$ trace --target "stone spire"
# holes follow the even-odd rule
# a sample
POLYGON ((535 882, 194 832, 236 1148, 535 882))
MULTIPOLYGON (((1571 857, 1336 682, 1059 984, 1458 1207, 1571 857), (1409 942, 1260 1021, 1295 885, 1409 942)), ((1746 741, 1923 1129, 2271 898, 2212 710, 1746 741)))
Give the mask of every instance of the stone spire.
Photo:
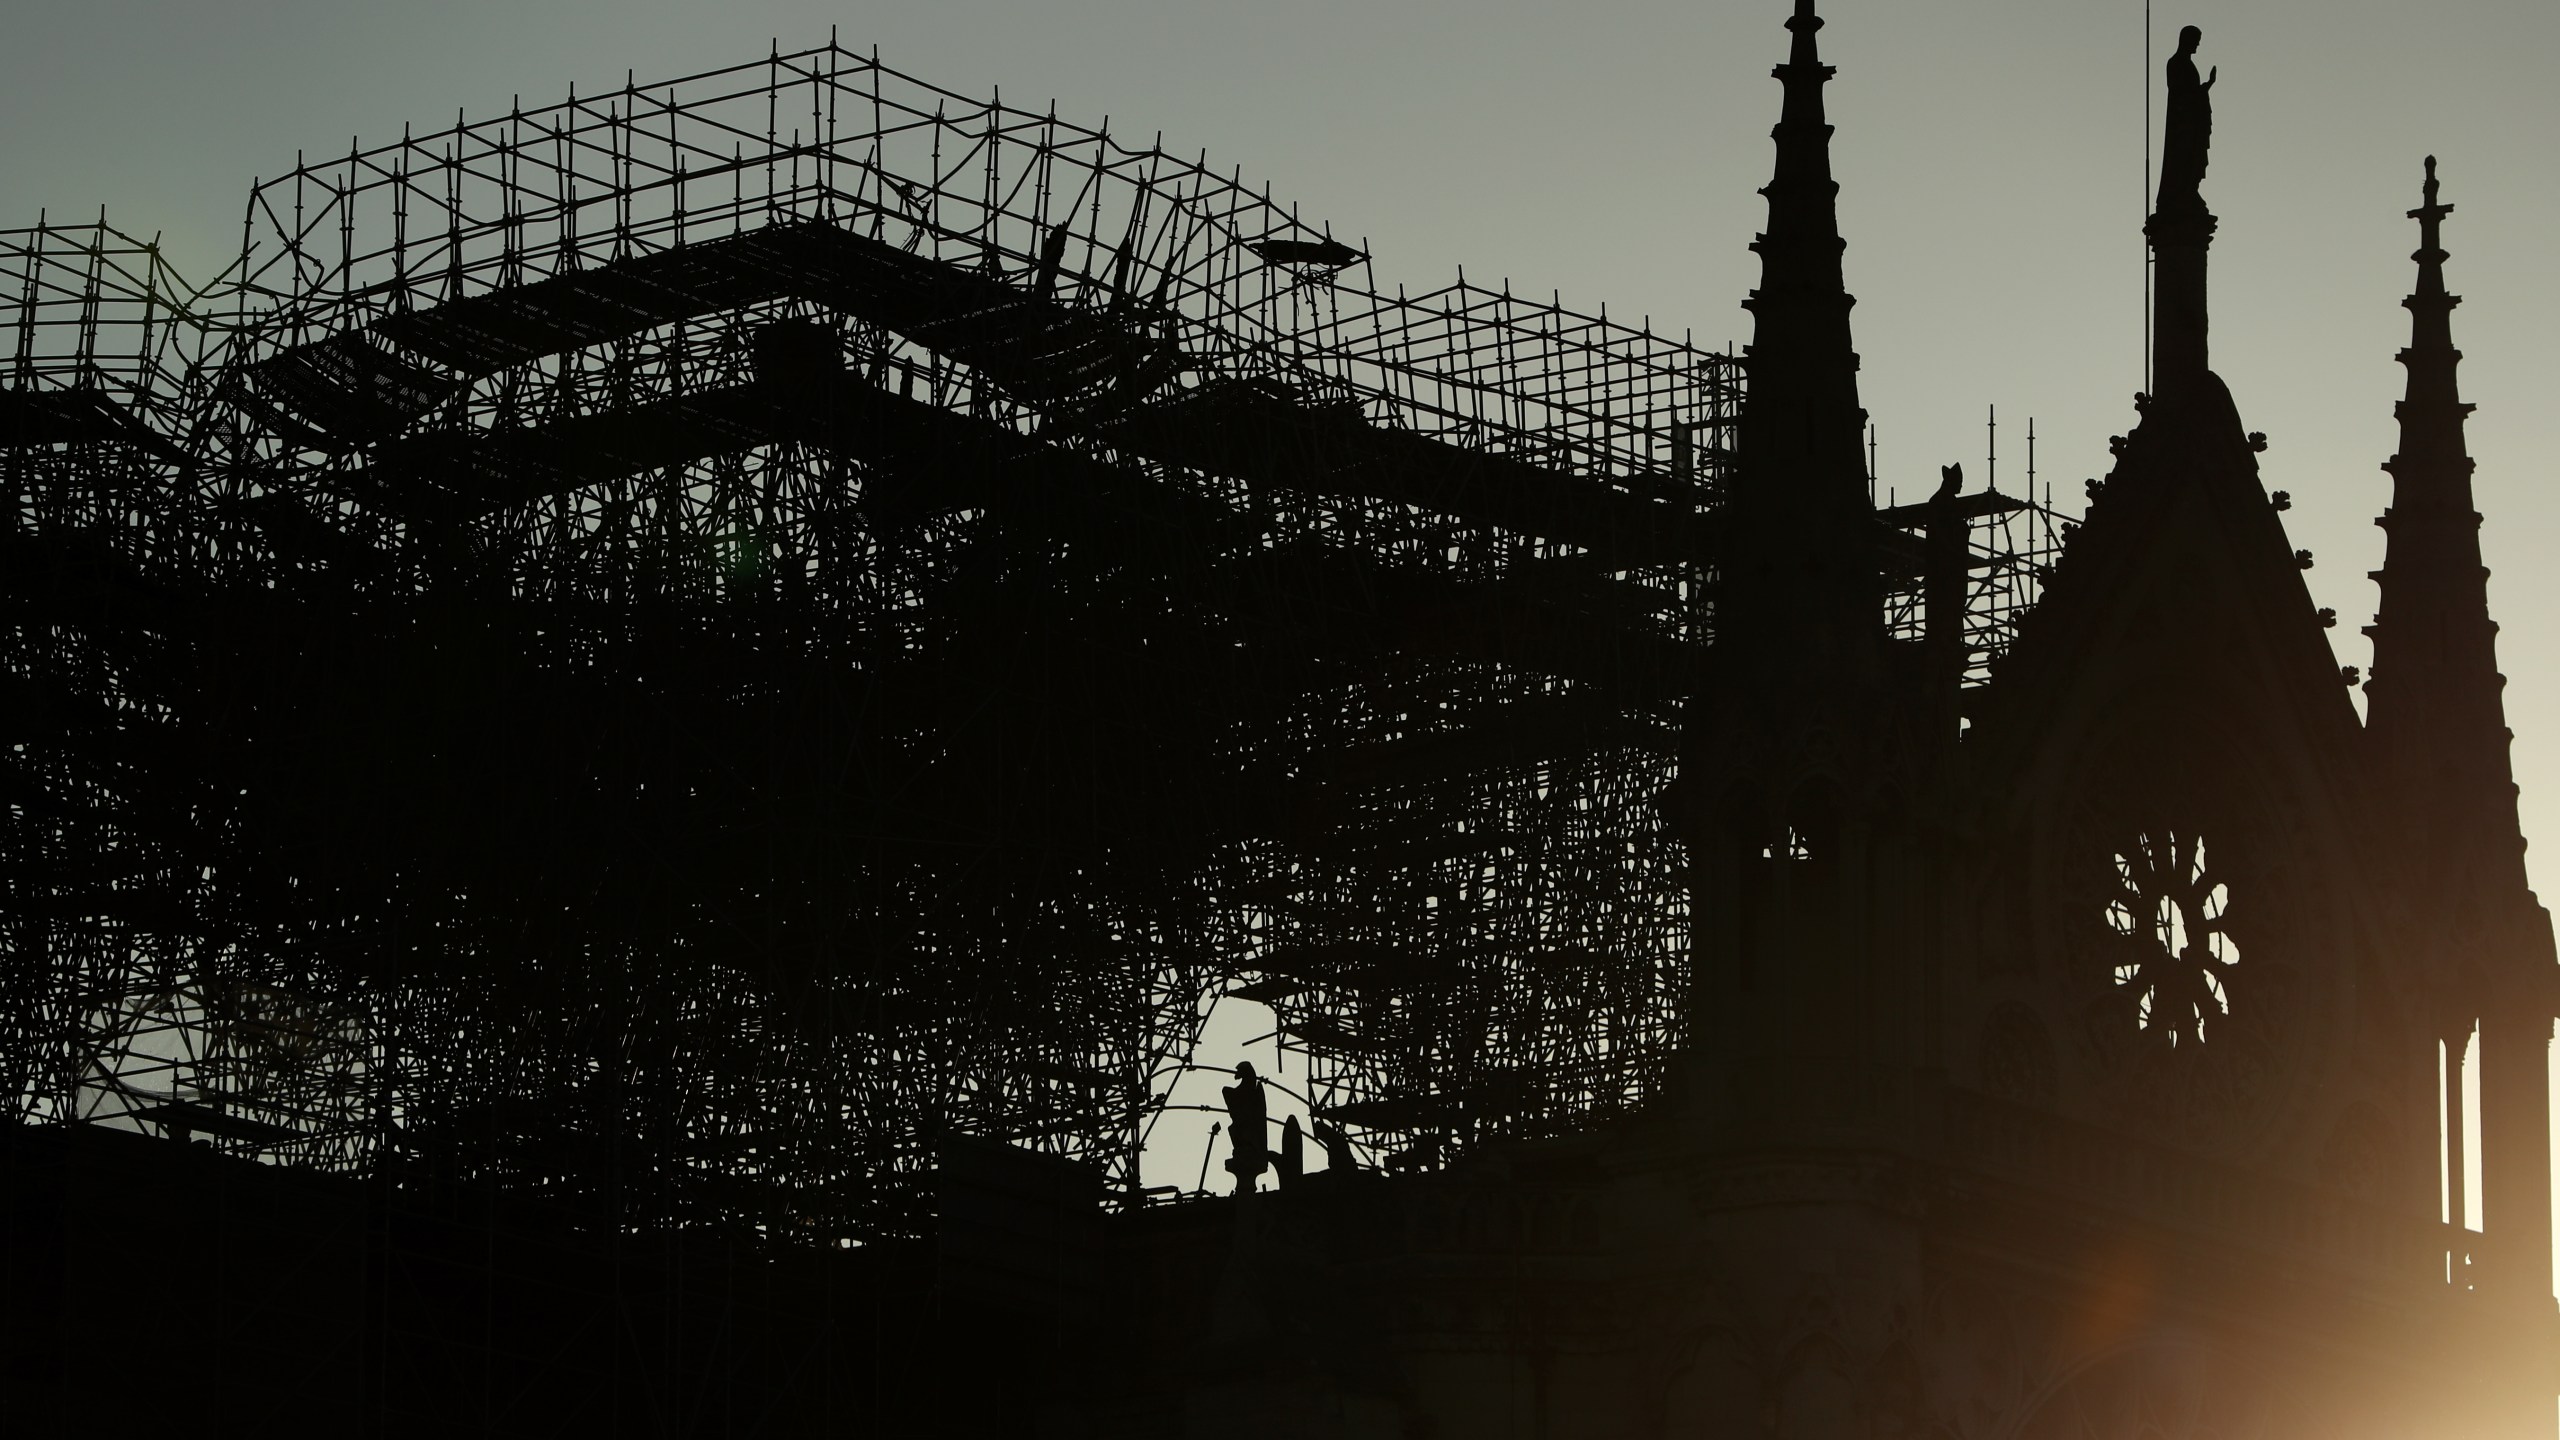
MULTIPOLYGON (((2421 224, 2417 286, 2403 303, 2412 314, 2412 341, 2397 357, 2407 372, 2397 453, 2383 467, 2392 477, 2392 504, 2378 521, 2388 536, 2375 625, 2367 720, 2390 822, 2401 856, 2421 963, 2435 1008, 2435 1036, 2449 1058, 2462 1056, 2477 1023, 2481 1195, 2486 1235, 2466 1246, 2472 1284, 2483 1297, 2542 1320, 2552 1307, 2549 1072, 2555 966, 2550 921, 2528 887, 2495 648, 2464 427, 2471 407, 2459 398, 2449 316, 2460 300, 2445 289, 2440 225, 2454 208, 2439 201, 2434 157, 2427 158, 2422 206, 2407 213, 2421 224)), ((2448 1108, 2445 1135, 2455 1145, 2460 1116, 2448 1108)), ((2458 1208, 2464 1203, 2458 1178, 2450 1192, 2458 1208)))
POLYGON ((1834 69, 1819 60, 1814 0, 1796 0, 1789 60, 1772 71, 1785 88, 1771 181, 1760 193, 1769 201, 1766 229, 1752 244, 1762 263, 1761 283, 1744 303, 1755 319, 1747 360, 1748 389, 1740 425, 1738 477, 1731 500, 1720 635, 1744 650, 1773 646, 1819 663, 1836 663, 1880 626, 1872 511, 1861 447, 1865 414, 1859 402, 1840 237, 1823 94, 1834 69))
POLYGON ((2422 848, 2440 892, 2478 887, 2482 893, 2519 894, 2525 887, 2521 840, 2491 620, 2464 426, 2472 407, 2459 399, 2449 317, 2460 299, 2445 289, 2441 223, 2454 207, 2439 202, 2434 157, 2427 157, 2422 206, 2407 213, 2421 224, 2417 286, 2403 303, 2412 314, 2412 342, 2397 357, 2406 370, 2405 397, 2398 406, 2399 451, 2383 467, 2393 478, 2391 505, 2377 521, 2388 536, 2376 623, 2366 630, 2373 642, 2373 675, 2367 686, 2370 732, 2381 757, 2400 822, 2422 848))

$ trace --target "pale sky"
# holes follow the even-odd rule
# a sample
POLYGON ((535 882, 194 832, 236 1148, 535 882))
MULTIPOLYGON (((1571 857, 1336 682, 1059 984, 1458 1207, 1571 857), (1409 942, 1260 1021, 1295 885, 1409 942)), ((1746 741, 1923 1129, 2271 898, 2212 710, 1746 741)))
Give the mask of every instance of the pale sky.
MULTIPOLYGON (((2106 468, 2108 435, 2129 429, 2139 377, 2143 96, 2180 23, 2204 27, 2203 63, 2221 67, 2208 201, 2223 220, 2213 253, 2214 357, 2251 428, 2268 432, 2267 484, 2291 491, 2294 544, 2315 551, 2314 598, 2339 610, 2338 661, 2365 666, 2377 564, 2397 399, 2422 156, 2441 157, 2465 396, 2480 406, 2470 430, 2528 836, 2560 837, 2560 506, 2548 457, 2560 455, 2560 277, 2551 242, 2560 231, 2560 5, 2547 0, 2163 0, 2146 73, 2142 0, 1826 0, 1823 35, 1856 331, 1886 482, 1918 493, 1952 460, 1979 478, 1985 405, 2000 406, 2003 486, 2023 474, 2025 420, 2037 420, 2041 473, 2061 496, 2106 468)), ((838 37, 934 84, 1034 104, 1240 169, 1340 237, 1366 237, 1381 282, 1428 289, 1466 272, 1718 342, 1747 339, 1748 242, 1761 220, 1789 0, 1577 0, 1377 0, 848 3, 482 0, 396 6, 353 0, 0 0, 0 226, 96 214, 138 234, 160 231, 182 272, 207 276, 231 257, 250 180, 365 142, 595 88, 668 79, 838 37)))

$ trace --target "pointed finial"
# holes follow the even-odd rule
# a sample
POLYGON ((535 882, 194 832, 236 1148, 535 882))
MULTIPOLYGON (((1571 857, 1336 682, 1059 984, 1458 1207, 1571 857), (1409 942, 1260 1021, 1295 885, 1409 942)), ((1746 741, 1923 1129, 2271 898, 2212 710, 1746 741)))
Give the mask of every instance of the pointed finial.
POLYGON ((2436 156, 2428 155, 2424 161, 2424 180, 2422 188, 2422 206, 2407 213, 2409 218, 2418 219, 2431 229, 2427 243, 2430 249, 2434 247, 2432 228, 2435 223, 2451 213, 2455 207, 2439 203, 2439 187, 2436 156))
POLYGON ((2409 210, 2409 217, 2413 220, 2441 220, 2447 215, 2452 215, 2452 205, 2436 205, 2437 185, 2435 181, 2435 156, 2427 156, 2427 182, 2419 193, 2424 201, 2416 210, 2409 210))
POLYGON ((2441 243, 2441 221, 2453 212, 2454 206, 2440 202, 2435 156, 2425 158, 2422 206, 2406 213, 2421 223, 2421 244, 2411 257, 2421 266, 2419 294, 2438 295, 2443 292, 2442 265, 2448 256, 2441 243))
MULTIPOLYGON (((1832 72, 1830 67, 1820 67, 1816 35, 1826 22, 1815 11, 1815 0, 1796 0, 1794 13, 1784 25, 1793 35, 1788 64, 1812 69, 1818 67, 1826 79, 1832 72)), ((1784 78, 1783 67, 1778 75, 1784 78)))

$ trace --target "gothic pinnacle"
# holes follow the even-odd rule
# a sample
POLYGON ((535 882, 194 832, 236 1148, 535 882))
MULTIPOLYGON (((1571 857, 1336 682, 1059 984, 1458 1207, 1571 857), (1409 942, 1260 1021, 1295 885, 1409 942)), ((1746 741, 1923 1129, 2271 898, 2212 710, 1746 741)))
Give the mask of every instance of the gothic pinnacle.
POLYGON ((2440 202, 2434 157, 2427 158, 2422 205, 2406 213, 2421 224, 2416 286, 2403 303, 2412 315, 2412 341, 2397 357, 2406 371, 2406 389, 2397 409, 2400 445, 2383 469, 2392 476, 2392 504, 2379 521, 2387 535, 2385 563, 2377 573, 2381 607, 2373 628, 2373 679, 2367 686, 2370 727, 2408 821, 2444 862, 2469 875, 2510 872, 2521 886, 2521 848, 2486 582, 2464 430, 2471 406, 2460 400, 2449 316, 2460 300, 2445 289, 2441 225, 2454 207, 2440 202))
POLYGON ((1820 59, 1817 37, 1823 23, 1810 0, 1796 0, 1788 59, 1771 72, 1783 85, 1782 116, 1772 132, 1775 152, 1765 228, 1752 245, 1761 260, 1760 283, 1745 303, 1754 318, 1732 519, 1731 634, 1751 633, 1751 644, 1810 640, 1806 625, 1832 638, 1813 647, 1834 649, 1872 622, 1877 601, 1867 529, 1872 524, 1862 446, 1865 415, 1859 402, 1843 262, 1823 88, 1835 72, 1820 59))

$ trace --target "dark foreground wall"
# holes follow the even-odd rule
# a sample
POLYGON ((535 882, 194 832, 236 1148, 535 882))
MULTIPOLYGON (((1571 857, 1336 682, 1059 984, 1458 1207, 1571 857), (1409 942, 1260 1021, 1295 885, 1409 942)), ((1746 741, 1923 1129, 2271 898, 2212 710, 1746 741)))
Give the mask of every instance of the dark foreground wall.
MULTIPOLYGON (((0 1378, 7 1434, 52 1435, 152 1420, 180 1421, 196 1436, 612 1435, 618 1437, 983 1433, 1008 1421, 1009 1387, 946 1387, 925 1357, 950 1330, 935 1303, 930 1251, 762 1252, 752 1242, 603 1235, 574 1229, 562 1215, 468 1190, 398 1189, 219 1157, 205 1148, 99 1129, 0 1130, 0 1378)), ((952 1315, 976 1328, 1002 1318, 952 1315)))

